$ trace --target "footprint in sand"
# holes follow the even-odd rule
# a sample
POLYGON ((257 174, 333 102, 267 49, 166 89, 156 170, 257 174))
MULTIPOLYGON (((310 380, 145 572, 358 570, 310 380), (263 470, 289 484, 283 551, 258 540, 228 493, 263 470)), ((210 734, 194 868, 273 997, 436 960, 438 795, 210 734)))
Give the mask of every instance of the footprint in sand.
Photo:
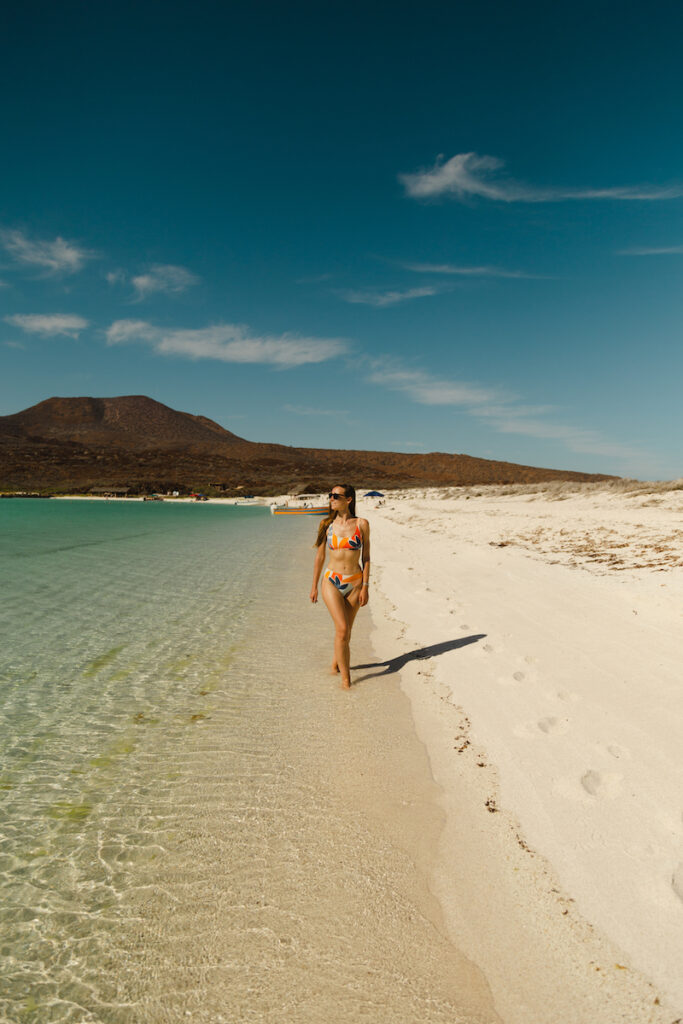
POLYGON ((631 752, 628 748, 615 743, 606 744, 596 743, 595 746, 596 751, 603 757, 608 756, 616 760, 629 760, 632 756, 631 752))
POLYGON ((581 778, 581 784, 584 790, 592 796, 609 798, 617 796, 621 788, 622 776, 616 773, 603 773, 590 769, 581 778))
POLYGON ((607 753, 615 759, 627 759, 631 757, 630 750, 617 744, 609 744, 606 748, 607 753))
POLYGON ((569 723, 567 719, 561 719, 553 716, 549 716, 539 720, 537 723, 538 729, 547 734, 565 734, 569 729, 569 723))
POLYGON ((677 896, 683 901, 683 861, 681 861, 674 870, 672 877, 672 887, 677 896))
POLYGON ((461 623, 459 628, 464 629, 462 630, 467 630, 470 628, 468 624, 463 624, 461 623))
POLYGON ((500 677, 498 680, 499 684, 503 686, 511 686, 515 683, 520 683, 525 681, 526 677, 525 672, 517 671, 510 676, 500 677))
POLYGON ((484 651, 488 653, 493 653, 494 649, 491 644, 486 644, 482 647, 483 651, 484 651))
POLYGON ((569 720, 550 716, 537 720, 523 723, 513 729, 513 733, 516 737, 528 739, 537 736, 539 731, 547 735, 561 735, 569 731, 570 726, 569 720))
POLYGON ((580 695, 571 691, 559 690, 556 695, 558 699, 564 702, 577 702, 581 699, 580 695))

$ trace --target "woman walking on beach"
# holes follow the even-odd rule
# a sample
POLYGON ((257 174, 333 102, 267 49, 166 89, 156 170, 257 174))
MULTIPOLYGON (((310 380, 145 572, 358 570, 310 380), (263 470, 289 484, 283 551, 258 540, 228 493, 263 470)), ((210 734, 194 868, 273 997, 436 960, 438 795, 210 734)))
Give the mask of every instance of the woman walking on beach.
POLYGON ((335 624, 334 658, 331 671, 341 674, 342 688, 350 689, 350 639, 353 623, 359 607, 366 605, 369 599, 370 542, 368 521, 356 517, 355 490, 350 484, 334 485, 329 495, 330 511, 320 524, 317 536, 313 583, 310 594, 311 602, 318 603, 318 583, 325 559, 326 547, 329 551, 329 564, 323 578, 322 596, 335 624))

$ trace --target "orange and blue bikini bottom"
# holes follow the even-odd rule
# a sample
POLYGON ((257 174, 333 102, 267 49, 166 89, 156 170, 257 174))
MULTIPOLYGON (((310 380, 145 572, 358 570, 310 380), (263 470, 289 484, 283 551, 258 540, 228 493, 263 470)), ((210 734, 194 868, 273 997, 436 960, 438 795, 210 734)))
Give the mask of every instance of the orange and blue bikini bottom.
POLYGON ((323 578, 329 580, 338 591, 345 597, 349 595, 355 587, 360 586, 362 581, 363 576, 362 572, 350 575, 344 575, 327 569, 323 578))

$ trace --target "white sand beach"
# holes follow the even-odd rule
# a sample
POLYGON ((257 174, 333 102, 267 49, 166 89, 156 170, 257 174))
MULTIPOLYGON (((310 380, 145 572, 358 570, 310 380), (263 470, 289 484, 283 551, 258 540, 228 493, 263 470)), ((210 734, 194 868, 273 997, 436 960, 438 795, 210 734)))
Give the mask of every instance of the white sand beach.
MULTIPOLYGON (((595 1024, 673 1022, 683 1011, 683 573, 683 490, 656 485, 552 485, 392 492, 378 509, 368 499, 358 507, 373 529, 373 613, 376 649, 387 659, 387 672, 398 670, 447 812, 435 887, 457 947, 484 971, 505 1024, 595 1024)), ((357 668, 357 683, 385 670, 357 668)))
MULTIPOLYGON (((358 512, 372 522, 372 645, 383 664, 356 662, 351 700, 359 708, 387 697, 371 688, 385 676, 398 680, 408 697, 416 731, 425 748, 445 814, 431 883, 453 945, 486 978, 498 1016, 507 1024, 673 1024, 683 1013, 683 700, 683 487, 620 483, 595 485, 556 484, 419 490, 388 493, 383 503, 359 500, 358 512)), ((396 828, 404 828, 405 808, 395 812, 396 828)), ((412 767, 404 763, 408 804, 412 767)), ((425 818, 415 803, 415 828, 425 818)), ((232 499, 210 499, 209 503, 232 504, 232 499)))

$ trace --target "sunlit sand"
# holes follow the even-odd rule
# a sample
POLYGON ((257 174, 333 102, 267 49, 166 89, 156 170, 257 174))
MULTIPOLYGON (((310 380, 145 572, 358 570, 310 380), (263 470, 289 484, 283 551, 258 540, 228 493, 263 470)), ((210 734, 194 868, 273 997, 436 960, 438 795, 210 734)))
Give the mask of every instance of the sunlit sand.
POLYGON ((390 666, 394 657, 449 812, 437 889, 458 946, 484 969, 504 1021, 671 1021, 683 1008, 680 950, 683 946, 683 814, 681 666, 683 659, 683 484, 645 485, 620 482, 612 485, 564 485, 440 489, 389 494, 382 508, 362 507, 373 526, 376 642, 390 666))

